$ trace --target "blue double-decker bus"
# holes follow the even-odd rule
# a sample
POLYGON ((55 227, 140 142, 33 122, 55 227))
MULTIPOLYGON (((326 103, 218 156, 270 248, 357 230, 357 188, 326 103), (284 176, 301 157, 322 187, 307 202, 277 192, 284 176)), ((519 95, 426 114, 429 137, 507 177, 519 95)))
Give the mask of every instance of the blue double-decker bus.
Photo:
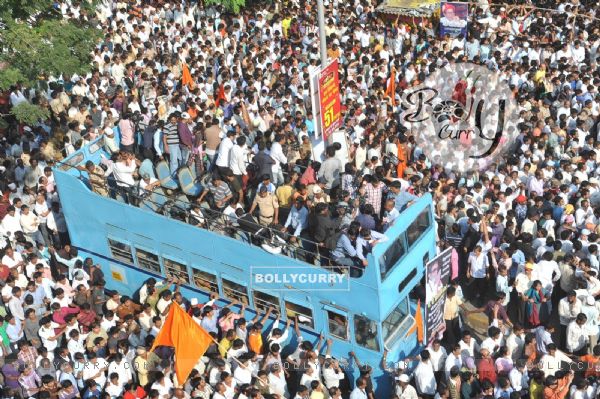
MULTIPOLYGON (((163 279, 173 275, 182 282, 181 291, 184 297, 207 301, 212 293, 218 293, 221 306, 236 300, 247 305, 245 318, 252 318, 258 313, 263 314, 269 308, 274 308, 283 321, 290 316, 302 316, 301 332, 305 339, 317 340, 320 334, 332 340, 331 354, 343 365, 352 385, 359 375, 359 369, 349 354, 353 352, 361 363, 372 366, 376 397, 385 397, 390 394, 393 380, 381 366, 383 352, 387 349, 387 362, 394 362, 412 355, 419 349, 416 334, 408 334, 414 324, 415 302, 408 295, 423 277, 425 263, 435 256, 435 235, 431 196, 426 194, 405 210, 386 233, 387 240, 376 245, 368 256, 368 265, 360 277, 351 277, 349 291, 335 290, 312 290, 288 282, 274 283, 272 290, 256 289, 250 284, 253 266, 272 268, 297 267, 337 273, 295 250, 275 254, 242 237, 227 233, 227 228, 199 228, 168 212, 156 212, 157 208, 142 201, 135 205, 94 193, 89 187, 87 173, 78 168, 88 161, 98 164, 105 153, 102 137, 74 153, 53 170, 72 243, 82 255, 92 257, 101 267, 107 279, 107 288, 131 297, 148 278, 163 279)), ((177 189, 172 193, 177 199, 177 189)), ((294 338, 291 333, 290 346, 294 338)))

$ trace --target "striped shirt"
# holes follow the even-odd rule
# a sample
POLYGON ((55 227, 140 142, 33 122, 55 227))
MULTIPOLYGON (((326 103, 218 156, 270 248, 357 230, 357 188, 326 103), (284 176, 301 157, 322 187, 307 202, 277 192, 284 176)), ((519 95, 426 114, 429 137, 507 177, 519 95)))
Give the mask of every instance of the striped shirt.
POLYGON ((166 137, 167 145, 179 145, 180 143, 178 131, 178 125, 176 124, 169 123, 164 126, 164 136, 166 137))

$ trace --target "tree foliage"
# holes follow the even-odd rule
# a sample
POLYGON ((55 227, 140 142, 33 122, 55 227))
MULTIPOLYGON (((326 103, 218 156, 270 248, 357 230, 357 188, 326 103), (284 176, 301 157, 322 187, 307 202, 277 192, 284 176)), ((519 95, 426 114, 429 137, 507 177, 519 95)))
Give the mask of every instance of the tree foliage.
POLYGON ((4 21, 3 29, 0 29, 0 42, 4 45, 0 51, 0 60, 8 65, 9 69, 19 72, 21 76, 13 72, 9 74, 3 72, 1 82, 6 86, 6 81, 24 79, 24 83, 34 84, 40 74, 58 76, 62 74, 81 74, 90 71, 91 52, 99 36, 99 30, 78 21, 62 19, 60 12, 54 8, 51 0, 0 0, 0 20, 4 21))
POLYGON ((13 107, 11 111, 14 116, 20 123, 24 123, 30 125, 34 125, 40 122, 40 120, 46 120, 50 115, 49 110, 27 102, 22 102, 17 105, 13 107))
MULTIPOLYGON (((92 58, 91 53, 100 36, 100 31, 89 24, 79 21, 63 19, 60 11, 55 8, 52 0, 0 0, 0 89, 6 89, 17 83, 32 87, 38 82, 40 75, 59 77, 60 75, 85 74, 90 70, 92 58)), ((83 0, 86 8, 94 4, 88 0, 83 0)))
POLYGON ((221 5, 227 9, 227 10, 236 14, 239 13, 240 9, 245 6, 246 2, 245 0, 206 0, 205 3, 207 5, 221 5))

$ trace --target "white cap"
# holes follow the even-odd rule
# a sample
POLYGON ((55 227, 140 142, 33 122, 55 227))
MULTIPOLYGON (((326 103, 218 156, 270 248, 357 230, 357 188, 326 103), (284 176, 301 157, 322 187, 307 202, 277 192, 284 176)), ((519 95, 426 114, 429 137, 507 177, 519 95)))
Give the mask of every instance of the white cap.
POLYGON ((587 305, 593 306, 595 303, 595 299, 592 295, 588 296, 586 301, 587 303, 587 305))
POLYGON ((190 301, 191 306, 197 306, 198 304, 198 299, 196 298, 192 298, 190 301))
POLYGON ((398 377, 396 377, 396 381, 397 380, 401 382, 408 383, 410 380, 409 376, 405 374, 403 374, 398 377))
POLYGON ((190 113, 185 112, 181 114, 181 118, 184 119, 189 119, 191 118, 189 114, 190 113))
POLYGON ((10 183, 9 185, 8 183, 8 188, 11 190, 16 190, 17 187, 15 183, 10 183))
POLYGON ((583 229, 581 233, 583 235, 590 235, 590 231, 587 229, 583 229))
POLYGON ((319 186, 315 186, 313 189, 313 192, 314 194, 318 194, 322 192, 322 190, 319 186))

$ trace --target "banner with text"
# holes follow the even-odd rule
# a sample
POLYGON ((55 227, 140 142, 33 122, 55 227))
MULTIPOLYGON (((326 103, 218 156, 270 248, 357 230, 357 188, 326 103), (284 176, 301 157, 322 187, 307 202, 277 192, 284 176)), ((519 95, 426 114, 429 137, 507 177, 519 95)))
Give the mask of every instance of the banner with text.
POLYGON ((462 35, 465 39, 467 35, 468 13, 468 3, 448 2, 442 2, 441 7, 441 11, 442 15, 439 24, 440 36, 448 35, 452 37, 457 37, 462 35))
POLYGON ((446 295, 446 291, 450 281, 452 252, 452 248, 449 248, 437 256, 426 265, 426 296, 425 317, 426 325, 425 332, 426 344, 428 344, 436 338, 436 335, 444 331, 445 327, 443 316, 444 307, 446 295))
POLYGON ((341 102, 338 71, 338 62, 335 58, 331 63, 321 70, 318 81, 319 95, 319 102, 323 140, 327 140, 330 135, 342 125, 341 112, 341 102))

